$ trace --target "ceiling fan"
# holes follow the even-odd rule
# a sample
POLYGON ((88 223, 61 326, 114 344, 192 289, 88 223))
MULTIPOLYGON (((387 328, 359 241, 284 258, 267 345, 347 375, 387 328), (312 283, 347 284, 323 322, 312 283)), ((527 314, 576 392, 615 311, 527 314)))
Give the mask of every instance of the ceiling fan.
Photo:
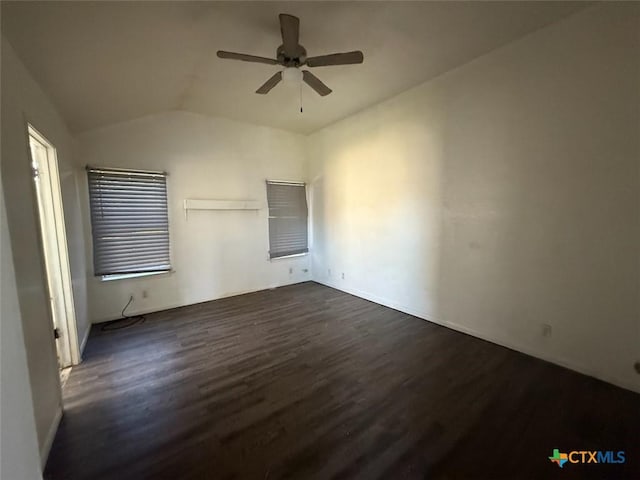
POLYGON ((307 57, 306 49, 299 43, 299 18, 286 14, 279 14, 281 34, 283 43, 276 49, 276 59, 219 50, 217 56, 224 59, 240 60, 250 62, 285 66, 284 70, 278 72, 266 81, 255 93, 266 94, 284 79, 298 81, 302 80, 320 95, 325 96, 333 92, 321 80, 308 70, 300 70, 302 66, 315 67, 337 65, 358 64, 363 62, 363 52, 357 51, 330 54, 312 57, 307 57))

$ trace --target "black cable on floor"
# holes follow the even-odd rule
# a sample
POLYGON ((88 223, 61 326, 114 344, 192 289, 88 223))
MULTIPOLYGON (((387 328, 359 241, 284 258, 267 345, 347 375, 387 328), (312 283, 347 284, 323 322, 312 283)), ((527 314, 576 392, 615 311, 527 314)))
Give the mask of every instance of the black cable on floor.
POLYGON ((137 324, 143 323, 145 321, 145 317, 143 315, 139 315, 132 317, 127 316, 125 313, 126 310, 133 301, 133 296, 130 296, 129 300, 122 310, 121 314, 122 318, 112 321, 104 323, 101 328, 101 331, 111 331, 123 329, 128 328, 137 324), (122 322, 125 322, 128 321, 130 322, 122 324, 122 322))

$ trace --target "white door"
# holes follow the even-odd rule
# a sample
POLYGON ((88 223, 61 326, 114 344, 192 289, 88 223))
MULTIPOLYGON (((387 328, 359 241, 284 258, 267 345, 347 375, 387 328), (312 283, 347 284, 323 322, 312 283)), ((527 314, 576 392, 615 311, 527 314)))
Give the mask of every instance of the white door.
POLYGON ((52 335, 55 335, 59 367, 63 368, 79 363, 79 347, 78 343, 66 238, 62 200, 55 148, 41 135, 29 125, 29 140, 40 224, 41 238, 52 321, 52 335))

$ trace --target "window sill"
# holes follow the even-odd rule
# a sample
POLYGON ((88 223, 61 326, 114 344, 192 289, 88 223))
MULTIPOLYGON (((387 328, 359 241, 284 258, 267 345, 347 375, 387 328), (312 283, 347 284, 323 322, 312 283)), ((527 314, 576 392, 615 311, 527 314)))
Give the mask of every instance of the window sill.
POLYGON ((174 270, 164 270, 166 271, 149 272, 126 274, 122 274, 104 275, 100 277, 101 281, 105 282, 126 279, 154 276, 172 273, 174 270))
POLYGON ((299 257, 303 257, 309 255, 309 252, 304 252, 306 253, 302 253, 284 256, 279 257, 269 258, 269 261, 275 261, 279 260, 290 259, 299 257))

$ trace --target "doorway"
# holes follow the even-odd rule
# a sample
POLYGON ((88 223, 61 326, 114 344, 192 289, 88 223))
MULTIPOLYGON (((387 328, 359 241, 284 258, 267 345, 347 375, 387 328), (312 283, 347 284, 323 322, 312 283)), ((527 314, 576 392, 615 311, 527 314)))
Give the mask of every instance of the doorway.
POLYGON ((59 367, 61 371, 66 368, 79 363, 80 359, 70 270, 59 173, 55 147, 32 126, 28 125, 29 144, 38 210, 42 246, 53 332, 55 339, 59 367))

